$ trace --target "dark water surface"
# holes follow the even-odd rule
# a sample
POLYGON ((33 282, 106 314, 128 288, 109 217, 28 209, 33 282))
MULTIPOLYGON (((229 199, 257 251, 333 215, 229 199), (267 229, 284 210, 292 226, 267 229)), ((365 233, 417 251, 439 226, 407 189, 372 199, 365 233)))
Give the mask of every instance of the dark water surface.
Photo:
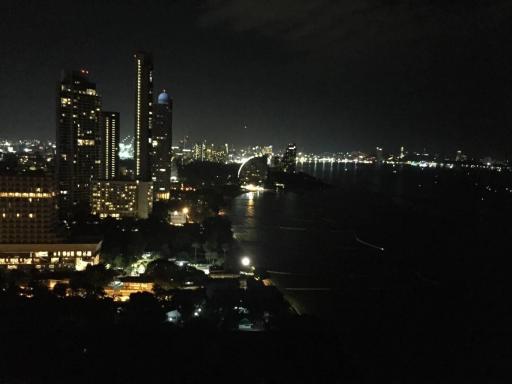
POLYGON ((504 266, 512 252, 511 246, 512 180, 510 173, 485 170, 455 170, 365 165, 317 163, 304 165, 298 169, 332 184, 330 189, 302 192, 265 192, 244 194, 233 200, 229 213, 235 234, 245 251, 256 263, 281 274, 272 274, 272 278, 286 290, 299 311, 328 318, 341 310, 338 305, 348 290, 363 295, 392 290, 413 290, 418 285, 423 289, 446 289, 470 285, 473 289, 491 279, 501 279, 500 266, 504 266), (308 292, 303 288, 318 288, 308 292))
POLYGON ((448 170, 366 165, 319 164, 304 166, 300 169, 333 185, 331 189, 302 192, 280 192, 247 193, 233 200, 229 212, 236 237, 246 253, 257 264, 273 271, 270 276, 292 305, 302 314, 310 314, 322 320, 320 327, 338 336, 351 364, 370 377, 422 377, 429 382, 439 382, 439 378, 467 378, 468 382, 498 380, 504 375, 512 330, 510 270, 512 254, 512 179, 510 173, 473 169, 448 170))

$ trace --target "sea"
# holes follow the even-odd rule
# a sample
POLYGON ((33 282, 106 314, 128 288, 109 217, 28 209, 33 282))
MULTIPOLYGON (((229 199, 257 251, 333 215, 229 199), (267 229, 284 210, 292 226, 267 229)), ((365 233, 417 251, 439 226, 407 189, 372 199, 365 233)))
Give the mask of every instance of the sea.
POLYGON ((334 328, 339 328, 341 317, 345 321, 343 329, 348 330, 367 316, 383 317, 397 321, 405 316, 423 321, 422 316, 441 312, 453 318, 467 318, 466 311, 494 311, 506 310, 502 303, 490 310, 487 301, 498 303, 506 298, 501 288, 508 284, 509 276, 507 272, 512 251, 512 175, 509 171, 474 167, 439 168, 364 164, 318 162, 298 164, 297 172, 305 172, 327 183, 329 187, 312 190, 248 192, 235 198, 226 212, 232 222, 234 234, 244 253, 256 265, 268 271, 268 276, 279 288, 298 313, 318 317, 334 328))

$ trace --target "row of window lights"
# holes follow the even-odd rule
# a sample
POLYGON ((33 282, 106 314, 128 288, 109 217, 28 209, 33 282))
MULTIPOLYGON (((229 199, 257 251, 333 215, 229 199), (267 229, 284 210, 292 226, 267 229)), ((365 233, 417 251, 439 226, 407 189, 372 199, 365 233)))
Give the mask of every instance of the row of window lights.
POLYGON ((52 192, 4 192, 0 192, 0 198, 47 198, 54 197, 56 193, 52 192))
MULTIPOLYGON (((35 214, 33 213, 28 213, 27 217, 33 219, 31 218, 35 218, 35 214)), ((7 218, 11 216, 5 213, 2 213, 2 218, 7 218)), ((16 218, 20 218, 24 216, 23 215, 19 213, 16 213, 15 216, 16 218)))

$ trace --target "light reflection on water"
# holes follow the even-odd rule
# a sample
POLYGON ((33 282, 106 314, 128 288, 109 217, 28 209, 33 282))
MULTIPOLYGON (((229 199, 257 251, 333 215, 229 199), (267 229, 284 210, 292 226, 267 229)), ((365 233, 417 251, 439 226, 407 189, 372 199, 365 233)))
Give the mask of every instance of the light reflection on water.
MULTIPOLYGON (((346 239, 340 239, 340 232, 333 234, 331 224, 335 218, 329 212, 329 200, 333 199, 333 192, 325 195, 321 192, 302 194, 287 192, 267 191, 263 192, 251 192, 241 195, 234 199, 228 212, 236 238, 244 249, 245 253, 250 254, 255 262, 266 266, 270 269, 283 268, 289 271, 306 270, 311 268, 312 261, 320 265, 336 255, 342 249, 346 249, 347 245, 351 240, 351 236, 346 239), (323 201, 324 196, 327 200, 323 201)), ((327 164, 325 174, 332 178, 332 164, 327 164)))
MULTIPOLYGON (((269 270, 307 274, 312 277, 285 280, 278 276, 280 287, 332 287, 334 293, 342 292, 344 282, 356 283, 371 290, 394 276, 395 267, 409 269, 409 258, 419 258, 418 265, 425 264, 437 253, 450 258, 451 254, 443 254, 443 248, 435 247, 448 239, 442 237, 454 230, 446 219, 456 218, 464 212, 467 222, 478 223, 480 213, 502 207, 505 211, 512 206, 511 196, 507 189, 512 186, 512 176, 480 171, 469 174, 453 171, 415 169, 403 167, 387 167, 336 163, 298 164, 297 171, 305 171, 337 187, 300 193, 274 191, 244 194, 234 199, 227 213, 233 224, 233 229, 240 244, 255 263, 269 270), (384 247, 386 252, 380 253, 354 243, 354 230, 363 241, 384 247), (437 237, 433 237, 433 229, 448 225, 448 231, 443 227, 435 232, 437 237), (389 268, 387 275, 382 272, 389 268), (489 186, 487 191, 481 186, 489 186), (501 193, 494 192, 498 187, 501 193)), ((306 294, 295 292, 295 305, 301 305, 314 312, 321 301, 317 297, 325 295, 324 309, 337 299, 328 294, 318 292, 310 293, 311 299, 304 298, 306 294)))
MULTIPOLYGON (((469 204, 477 193, 467 185, 473 185, 474 178, 448 171, 414 169, 398 167, 383 167, 359 164, 325 163, 299 164, 297 168, 338 187, 331 189, 301 193, 268 191, 247 193, 234 199, 228 212, 236 237, 255 261, 275 269, 279 267, 288 270, 306 269, 321 266, 335 268, 341 258, 352 253, 353 239, 352 231, 365 231, 360 237, 368 242, 388 248, 390 244, 397 241, 398 228, 409 230, 397 209, 413 209, 418 203, 431 204, 433 209, 444 210, 458 204, 460 210, 469 204), (444 205, 448 197, 451 205, 444 205)), ((479 179, 477 185, 490 183, 496 175, 487 173, 473 176, 479 179)))

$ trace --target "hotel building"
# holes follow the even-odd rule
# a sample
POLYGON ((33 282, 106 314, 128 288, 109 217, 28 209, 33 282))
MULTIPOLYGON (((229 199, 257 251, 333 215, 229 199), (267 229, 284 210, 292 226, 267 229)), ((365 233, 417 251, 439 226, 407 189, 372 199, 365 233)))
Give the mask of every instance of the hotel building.
POLYGON ((152 210, 153 198, 153 191, 152 182, 144 182, 136 180, 132 181, 106 180, 102 180, 94 182, 92 190, 91 203, 92 214, 97 215, 103 219, 108 217, 112 217, 117 219, 126 218, 147 219, 152 210))
POLYGON ((97 264, 99 260, 101 242, 81 243, 64 242, 59 234, 57 218, 57 195, 53 178, 38 172, 24 174, 0 174, 0 266, 9 269, 25 268, 42 270, 83 269, 89 264, 97 264))
POLYGON ((59 205, 61 216, 66 216, 73 207, 79 204, 89 204, 91 180, 99 178, 100 173, 99 116, 101 108, 101 100, 94 83, 88 79, 88 70, 64 72, 57 91, 56 168, 59 196, 59 205))
POLYGON ((134 141, 135 179, 142 181, 151 181, 151 176, 150 154, 151 152, 151 131, 153 123, 153 60, 151 54, 143 52, 138 52, 134 54, 135 64, 135 96, 134 141))
POLYGON ((172 141, 172 100, 165 90, 158 95, 157 103, 154 107, 154 122, 152 132, 152 154, 151 158, 152 166, 152 180, 154 183, 154 190, 155 200, 169 200, 170 196, 171 179, 172 141))

